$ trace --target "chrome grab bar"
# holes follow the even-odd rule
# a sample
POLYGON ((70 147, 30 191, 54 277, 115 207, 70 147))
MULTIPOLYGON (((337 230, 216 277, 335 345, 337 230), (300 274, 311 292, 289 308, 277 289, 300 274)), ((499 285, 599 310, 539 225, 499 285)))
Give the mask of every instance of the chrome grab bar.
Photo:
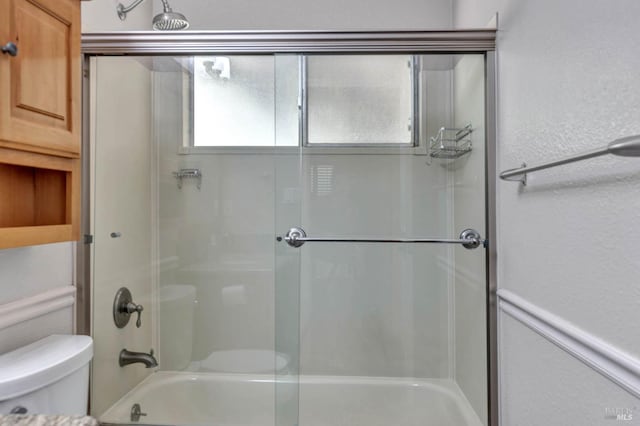
POLYGON ((538 165, 527 167, 525 162, 520 168, 510 169, 502 172, 499 178, 509 181, 518 181, 525 186, 527 182, 526 177, 528 173, 570 163, 609 154, 627 157, 640 157, 640 135, 635 135, 614 140, 605 147, 584 153, 545 163, 538 165))
POLYGON ((429 243, 452 244, 459 244, 468 249, 474 249, 482 245, 486 247, 487 240, 482 239, 480 234, 476 230, 470 229, 466 229, 462 231, 458 239, 424 238, 397 238, 393 239, 375 238, 347 238, 325 237, 308 237, 305 231, 301 228, 297 227, 292 227, 284 237, 278 236, 277 241, 285 241, 289 246, 299 248, 307 242, 351 243, 429 243))

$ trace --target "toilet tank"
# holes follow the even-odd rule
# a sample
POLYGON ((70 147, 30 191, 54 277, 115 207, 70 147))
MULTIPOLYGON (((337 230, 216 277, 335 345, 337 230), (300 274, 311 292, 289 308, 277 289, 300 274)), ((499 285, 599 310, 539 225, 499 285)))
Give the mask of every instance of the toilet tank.
POLYGON ((0 356, 0 415, 7 414, 14 410, 29 414, 54 414, 87 415, 89 368, 89 363, 93 355, 92 339, 88 336, 72 335, 52 335, 33 343, 0 356))

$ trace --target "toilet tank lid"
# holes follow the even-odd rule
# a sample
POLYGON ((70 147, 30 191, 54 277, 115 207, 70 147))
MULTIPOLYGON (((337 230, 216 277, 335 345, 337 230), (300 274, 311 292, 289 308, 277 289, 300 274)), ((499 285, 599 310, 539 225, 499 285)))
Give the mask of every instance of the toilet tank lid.
POLYGON ((16 397, 49 385, 74 372, 90 362, 93 355, 92 337, 77 335, 52 335, 0 356, 0 401, 16 397))

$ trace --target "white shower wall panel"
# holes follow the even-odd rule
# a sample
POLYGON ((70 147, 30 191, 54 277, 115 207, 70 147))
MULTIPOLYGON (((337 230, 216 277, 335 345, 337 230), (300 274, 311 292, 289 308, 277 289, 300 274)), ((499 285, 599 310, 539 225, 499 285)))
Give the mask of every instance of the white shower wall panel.
MULTIPOLYGON (((470 251, 458 246, 454 248, 455 282, 454 294, 455 340, 455 377, 456 381, 483 422, 487 423, 487 310, 486 256, 474 251, 470 251)), ((456 127, 463 127, 471 123, 473 130, 471 137, 473 145, 472 152, 450 164, 450 169, 453 179, 451 183, 454 202, 454 220, 456 229, 474 228, 486 237, 485 190, 485 126, 484 122, 485 106, 484 82, 485 78, 485 63, 483 55, 467 55, 458 61, 454 70, 454 118, 456 127)))
POLYGON ((92 192, 92 232, 96 243, 92 245, 93 271, 92 335, 94 339, 92 395, 91 412, 98 415, 149 374, 149 370, 138 364, 125 369, 118 366, 118 355, 121 349, 147 351, 154 346, 153 336, 155 312, 154 297, 154 247, 152 162, 151 79, 151 72, 144 61, 126 57, 110 58, 92 58, 91 109, 94 113, 91 119, 92 180, 94 185, 92 192), (137 328, 133 319, 124 329, 116 328, 113 318, 113 300, 120 287, 126 287, 131 291, 134 302, 143 305, 141 328, 137 328), (117 233, 120 237, 112 238, 111 233, 117 233))
MULTIPOLYGON (((173 180, 163 185, 161 215, 161 251, 167 261, 161 272, 161 285, 179 284, 196 286, 197 294, 193 360, 205 359, 212 351, 236 349, 273 349, 275 328, 274 317, 274 286, 275 236, 287 230, 274 228, 273 160, 270 155, 184 156, 181 167, 199 167, 203 172, 202 190, 186 183, 180 191, 173 180), (167 209, 179 214, 172 217, 162 216, 167 209)), ((320 247, 309 245, 303 253, 301 278, 302 368, 312 374, 354 374, 384 376, 446 377, 448 373, 448 270, 435 260, 446 255, 446 249, 436 247, 360 246, 320 247)), ((439 203, 446 200, 444 194, 427 194, 432 186, 413 183, 431 181, 423 158, 372 156, 313 156, 309 161, 333 165, 335 183, 349 188, 341 193, 338 185, 336 193, 304 201, 304 226, 318 235, 377 235, 381 236, 444 235, 446 230, 435 225, 446 220, 446 211, 439 203), (416 200, 430 200, 421 205, 416 200)))
MULTIPOLYGON (((388 376, 447 377, 449 364, 448 325, 448 268, 437 260, 446 257, 447 247, 429 245, 366 244, 308 244, 302 253, 301 298, 301 371, 305 374, 388 376)), ((309 171, 305 185, 302 222, 309 233, 320 236, 397 237, 444 236, 447 232, 446 176, 439 166, 426 166, 424 157, 371 155, 341 155, 329 156, 313 155, 305 158, 305 170, 309 171), (308 181, 314 178, 313 172, 322 169, 331 173, 332 188, 318 188, 308 181)))

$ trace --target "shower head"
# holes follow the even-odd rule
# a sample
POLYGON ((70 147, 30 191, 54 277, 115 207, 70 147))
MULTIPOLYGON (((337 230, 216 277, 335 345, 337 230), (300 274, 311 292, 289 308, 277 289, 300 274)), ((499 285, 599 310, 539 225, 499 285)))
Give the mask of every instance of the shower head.
MULTIPOLYGON (((169 5, 167 0, 162 0, 163 8, 164 12, 155 16, 153 19, 153 30, 181 30, 189 28, 189 23, 184 15, 173 11, 169 5)), ((128 13, 145 0, 136 0, 129 6, 125 6, 119 2, 116 9, 118 15, 121 20, 125 20, 128 13)))
POLYGON ((167 0, 162 0, 164 12, 155 16, 153 19, 153 30, 181 30, 189 28, 189 23, 184 15, 173 11, 169 5, 167 0))

